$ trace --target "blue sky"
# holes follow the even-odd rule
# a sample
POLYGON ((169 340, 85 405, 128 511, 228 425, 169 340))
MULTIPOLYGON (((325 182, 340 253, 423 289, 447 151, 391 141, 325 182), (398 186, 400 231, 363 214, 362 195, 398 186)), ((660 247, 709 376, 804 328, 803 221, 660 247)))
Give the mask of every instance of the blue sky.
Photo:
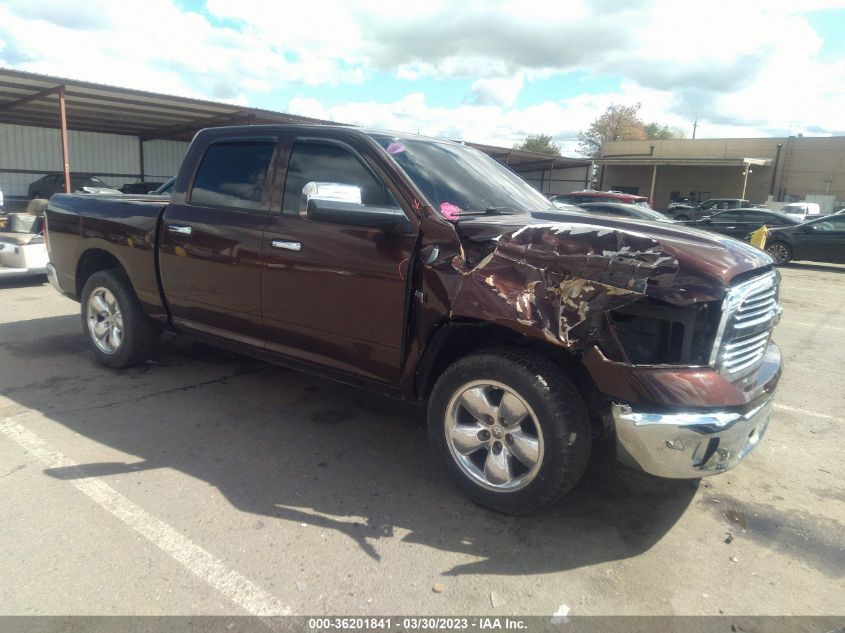
POLYGON ((845 0, 769 0, 765 3, 712 0, 706 3, 674 0, 573 0, 569 2, 500 0, 427 1, 398 3, 384 0, 312 0, 307 3, 268 3, 261 0, 94 0, 72 4, 62 0, 5 0, 0 7, 0 66, 154 91, 228 102, 346 122, 510 146, 528 134, 550 133, 569 154, 576 150, 575 137, 611 103, 641 104, 641 117, 690 132, 698 118, 698 137, 747 137, 793 134, 845 135, 845 0))

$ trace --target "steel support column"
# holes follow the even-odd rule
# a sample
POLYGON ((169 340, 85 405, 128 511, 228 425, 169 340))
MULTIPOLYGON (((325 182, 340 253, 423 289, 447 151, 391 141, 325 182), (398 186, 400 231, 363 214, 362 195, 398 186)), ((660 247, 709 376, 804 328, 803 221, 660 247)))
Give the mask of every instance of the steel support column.
POLYGON ((654 195, 656 182, 657 170, 657 163, 653 167, 653 172, 650 191, 649 199, 649 203, 654 204, 654 195))
POLYGON ((62 150, 63 169, 66 194, 71 192, 70 170, 68 150, 67 125, 66 117, 65 94, 65 86, 61 85, 58 90, 60 119, 60 123, 62 150))
POLYGON ((740 198, 744 199, 746 194, 748 175, 750 168, 750 164, 745 164, 745 168, 743 174, 743 183, 742 192, 740 198))

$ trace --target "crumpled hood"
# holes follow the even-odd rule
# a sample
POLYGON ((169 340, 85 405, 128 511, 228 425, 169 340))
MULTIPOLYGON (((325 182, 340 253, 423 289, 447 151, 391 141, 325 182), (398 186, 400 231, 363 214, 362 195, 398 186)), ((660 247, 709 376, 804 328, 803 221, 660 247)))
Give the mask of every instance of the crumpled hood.
POLYGON ((714 233, 674 224, 589 215, 579 213, 537 212, 531 221, 525 222, 525 217, 482 217, 461 221, 457 226, 460 236, 473 242, 497 240, 496 253, 533 266, 539 266, 568 275, 590 279, 641 292, 652 297, 680 305, 721 299, 735 277, 756 269, 771 266, 772 260, 766 253, 746 243, 714 233))

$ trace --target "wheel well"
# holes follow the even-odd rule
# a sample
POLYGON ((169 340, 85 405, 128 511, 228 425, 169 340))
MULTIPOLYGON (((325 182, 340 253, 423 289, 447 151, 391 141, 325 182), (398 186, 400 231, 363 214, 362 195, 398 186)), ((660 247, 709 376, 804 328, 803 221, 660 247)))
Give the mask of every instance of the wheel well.
POLYGON ((97 249, 92 249, 85 252, 80 259, 77 266, 76 277, 76 294, 77 298, 81 299, 82 291, 89 277, 95 273, 104 270, 118 269, 125 272, 119 261, 111 254, 103 250, 97 249))
POLYGON ((613 425, 608 402, 598 389, 577 355, 560 347, 535 339, 528 338, 501 326, 484 322, 464 321, 446 323, 440 326, 431 337, 417 371, 416 386, 417 397, 421 400, 427 399, 437 379, 449 365, 461 358, 482 349, 504 345, 529 349, 550 359, 572 380, 587 405, 594 437, 606 438, 612 433, 613 425))

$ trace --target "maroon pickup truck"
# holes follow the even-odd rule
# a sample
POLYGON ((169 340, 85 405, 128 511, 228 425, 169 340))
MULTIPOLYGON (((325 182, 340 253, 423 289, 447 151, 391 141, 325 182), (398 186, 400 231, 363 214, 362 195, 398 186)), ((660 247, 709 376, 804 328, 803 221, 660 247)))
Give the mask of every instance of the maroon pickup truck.
POLYGON ((779 317, 778 276, 768 255, 744 243, 685 227, 585 214, 556 207, 500 163, 462 144, 408 135, 328 126, 253 126, 202 130, 191 144, 170 199, 54 195, 46 212, 50 283, 81 304, 82 324, 97 360, 112 368, 148 361, 163 330, 172 330, 283 364, 427 405, 431 443, 460 488, 476 502, 503 512, 525 514, 553 503, 578 482, 596 442, 615 442, 618 459, 660 477, 696 478, 733 468, 759 441, 767 427, 782 360, 770 334, 779 317))

